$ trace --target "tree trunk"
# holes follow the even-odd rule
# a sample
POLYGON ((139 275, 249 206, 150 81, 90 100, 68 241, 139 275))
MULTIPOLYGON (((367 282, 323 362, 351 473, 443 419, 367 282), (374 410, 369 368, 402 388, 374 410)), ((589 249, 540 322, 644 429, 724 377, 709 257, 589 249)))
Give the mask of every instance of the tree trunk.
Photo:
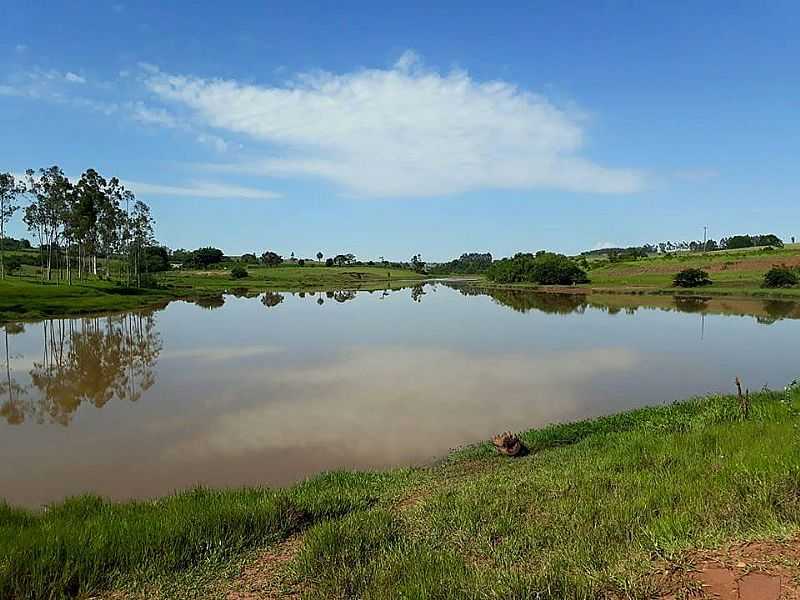
POLYGON ((68 286, 71 286, 72 280, 70 260, 70 245, 71 244, 67 243, 66 248, 66 264, 67 276, 68 286))
POLYGON ((52 241, 48 243, 47 269, 46 273, 47 275, 46 279, 49 281, 51 280, 52 268, 52 241))
POLYGON ((0 279, 5 279, 4 252, 4 220, 2 217, 2 207, 0 207, 0 279))

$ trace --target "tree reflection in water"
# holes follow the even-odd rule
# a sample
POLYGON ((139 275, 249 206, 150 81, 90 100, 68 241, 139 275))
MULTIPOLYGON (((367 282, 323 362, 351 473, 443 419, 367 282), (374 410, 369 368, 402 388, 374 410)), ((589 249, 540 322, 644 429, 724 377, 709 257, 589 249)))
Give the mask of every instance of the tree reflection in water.
POLYGON ((24 386, 18 384, 11 374, 13 355, 9 353, 8 334, 6 330, 6 380, 0 390, 0 415, 10 424, 19 424, 29 419, 39 423, 51 422, 68 425, 81 404, 87 401, 99 409, 113 399, 136 401, 155 384, 155 366, 162 347, 160 335, 155 329, 155 319, 152 313, 144 312, 131 314, 68 320, 52 320, 42 322, 42 354, 40 360, 34 360, 33 367, 29 372, 30 382, 24 386))
POLYGON ((261 298, 261 302, 264 306, 268 308, 272 308, 278 305, 284 301, 284 295, 275 292, 265 291, 261 298))

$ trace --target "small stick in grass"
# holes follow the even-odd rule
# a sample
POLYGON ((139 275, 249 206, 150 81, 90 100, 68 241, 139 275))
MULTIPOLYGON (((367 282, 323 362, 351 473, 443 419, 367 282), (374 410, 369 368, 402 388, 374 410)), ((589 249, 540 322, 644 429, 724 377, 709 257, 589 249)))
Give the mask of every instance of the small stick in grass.
POLYGON ((745 394, 742 393, 742 387, 741 382, 738 376, 735 379, 740 408, 740 412, 745 420, 748 416, 749 410, 749 389, 746 390, 745 394))

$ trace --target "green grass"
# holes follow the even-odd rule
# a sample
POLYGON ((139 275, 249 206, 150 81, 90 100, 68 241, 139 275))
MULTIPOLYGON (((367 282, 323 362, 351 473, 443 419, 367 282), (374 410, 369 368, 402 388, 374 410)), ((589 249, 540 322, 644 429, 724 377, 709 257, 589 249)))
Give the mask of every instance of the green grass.
POLYGON ((328 291, 332 289, 381 289, 420 279, 420 275, 411 271, 373 267, 327 267, 316 265, 303 266, 288 265, 273 268, 261 267, 249 268, 249 277, 242 279, 232 279, 229 268, 202 272, 194 271, 173 271, 156 275, 157 286, 139 289, 128 287, 117 282, 110 282, 92 278, 81 282, 74 278, 72 285, 57 281, 43 282, 37 269, 26 265, 21 275, 8 277, 0 282, 0 322, 124 310, 161 304, 177 298, 191 298, 217 295, 233 290, 259 292, 268 290, 291 291, 328 291))
POLYGON ((747 418, 741 412, 736 397, 715 396, 524 432, 522 436, 532 453, 516 460, 498 456, 488 443, 462 449, 431 467, 372 473, 330 473, 285 490, 193 491, 156 501, 115 504, 92 498, 73 499, 39 514, 3 507, 0 512, 0 597, 39 598, 72 597, 108 588, 128 589, 130 581, 156 581, 170 573, 177 582, 193 581, 189 574, 242 559, 250 548, 265 547, 301 530, 304 542, 289 571, 311 598, 593 598, 606 593, 642 599, 654 592, 652 574, 661 561, 678 560, 688 549, 718 546, 729 541, 790 535, 800 527, 800 394, 796 391, 753 393, 747 418))
POLYGON ((684 269, 697 268, 709 271, 714 285, 694 291, 705 294, 782 296, 800 298, 800 288, 775 290, 768 290, 761 287, 764 275, 771 266, 786 263, 800 265, 800 245, 787 245, 784 249, 754 249, 703 253, 677 253, 671 256, 656 256, 632 261, 591 263, 592 267, 589 272, 592 288, 645 288, 650 291, 676 291, 672 286, 673 275, 684 269))

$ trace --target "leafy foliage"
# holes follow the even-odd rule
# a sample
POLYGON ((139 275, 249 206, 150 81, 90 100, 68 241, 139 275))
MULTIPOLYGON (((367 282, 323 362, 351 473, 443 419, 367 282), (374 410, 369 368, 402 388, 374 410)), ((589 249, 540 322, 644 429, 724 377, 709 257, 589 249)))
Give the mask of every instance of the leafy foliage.
POLYGON ((411 260, 411 264, 412 268, 415 272, 420 273, 424 272, 425 270, 426 263, 424 262, 419 254, 415 254, 411 260))
POLYGON ((168 247, 160 246, 150 246, 143 249, 142 258, 144 271, 153 273, 167 271, 170 269, 170 260, 168 247))
POLYGON ((4 259, 4 267, 5 273, 10 274, 14 274, 21 269, 22 265, 22 260, 17 256, 10 256, 4 259))
POLYGON ((355 262, 355 257, 351 252, 346 254, 340 254, 335 256, 332 261, 335 266, 344 266, 349 265, 355 262))
POLYGON ((690 268, 681 271, 674 276, 673 283, 674 287, 692 288, 705 286, 713 284, 707 272, 696 268, 690 268))
POLYGON ((237 264, 231 270, 230 274, 232 278, 236 279, 240 279, 249 277, 249 274, 247 270, 244 266, 237 264))
POLYGON ((774 266, 765 274, 762 287, 769 288, 785 288, 792 287, 800 283, 800 278, 795 270, 785 265, 774 266))
POLYGON ((499 283, 518 283, 529 282, 547 285, 569 285, 589 282, 586 274, 574 261, 562 254, 540 251, 535 255, 528 253, 518 253, 514 257, 504 259, 494 262, 487 272, 488 278, 499 283))
POLYGON ((222 250, 211 247, 202 247, 204 248, 199 248, 191 253, 190 264, 195 265, 201 268, 205 268, 221 262, 224 256, 222 250))
POLYGON ((283 258, 278 254, 272 251, 267 251, 262 254, 261 260, 263 264, 269 267, 274 267, 279 265, 283 262, 283 258))
POLYGON ((463 253, 460 257, 449 262, 440 264, 431 269, 431 273, 446 274, 471 274, 484 273, 491 267, 493 258, 491 253, 480 253, 475 252, 471 253, 463 253))

